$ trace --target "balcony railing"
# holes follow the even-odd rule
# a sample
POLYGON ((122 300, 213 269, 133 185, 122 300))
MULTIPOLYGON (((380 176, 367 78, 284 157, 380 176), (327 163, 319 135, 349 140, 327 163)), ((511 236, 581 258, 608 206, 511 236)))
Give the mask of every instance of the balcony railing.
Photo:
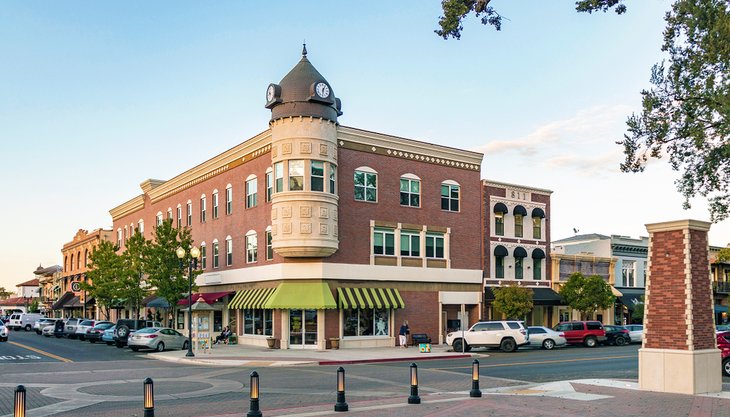
POLYGON ((730 293, 730 282, 713 282, 713 289, 715 293, 730 293))

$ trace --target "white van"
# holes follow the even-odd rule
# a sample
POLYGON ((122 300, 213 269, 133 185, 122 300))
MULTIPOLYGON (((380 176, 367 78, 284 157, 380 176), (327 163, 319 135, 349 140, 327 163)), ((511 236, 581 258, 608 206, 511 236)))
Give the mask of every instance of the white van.
POLYGON ((23 329, 26 331, 30 331, 32 328, 35 322, 46 317, 42 314, 38 313, 15 313, 10 316, 9 323, 8 321, 7 325, 10 329, 17 330, 23 329))

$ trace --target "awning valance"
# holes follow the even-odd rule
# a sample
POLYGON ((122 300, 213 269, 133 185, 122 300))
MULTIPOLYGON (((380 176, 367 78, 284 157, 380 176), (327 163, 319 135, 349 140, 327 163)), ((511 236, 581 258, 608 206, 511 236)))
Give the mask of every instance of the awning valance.
POLYGON ((58 310, 62 309, 64 305, 68 303, 74 296, 75 295, 71 292, 66 292, 50 307, 54 310, 58 310))
POLYGON ((527 211, 524 206, 520 205, 517 205, 513 210, 513 214, 516 215, 528 216, 527 215, 527 211))
POLYGON ((277 288, 256 288, 258 289, 253 289, 238 291, 231 301, 229 302, 228 309, 262 309, 276 289, 277 288))
POLYGON ((506 248, 504 246, 500 245, 499 245, 495 247, 494 252, 494 256, 500 257, 504 257, 508 256, 508 252, 506 248))
POLYGON ((545 258, 545 253, 542 249, 538 248, 537 248, 532 251, 532 258, 535 259, 541 259, 545 258))
POLYGON ((643 303, 641 299, 645 293, 645 288, 618 287, 617 289, 620 294, 613 294, 618 297, 617 301, 626 306, 632 309, 635 305, 643 303))
POLYGON ((397 289, 391 288, 337 288, 339 300, 338 306, 343 309, 359 308, 363 309, 368 308, 405 308, 404 303, 397 289))
POLYGON ((84 307, 84 304, 80 302, 80 297, 78 296, 74 296, 73 298, 63 305, 63 308, 70 308, 68 309, 75 308, 80 308, 84 307))
POLYGON ((163 297, 155 297, 153 300, 149 301, 146 305, 146 307, 155 308, 169 308, 169 304, 167 300, 163 297))
POLYGON ((496 203, 493 211, 495 213, 508 213, 508 211, 507 206, 503 203, 496 203))
POLYGON ((336 309, 337 305, 328 284, 324 282, 284 282, 279 285, 263 307, 269 309, 336 309))
POLYGON ((516 258, 523 258, 527 257, 527 253, 525 249, 522 247, 517 247, 514 249, 513 256, 516 258))
POLYGON ((728 306, 719 305, 715 304, 714 307, 714 311, 716 314, 723 313, 728 313, 728 306))
MULTIPOLYGON (((222 298, 232 293, 231 291, 226 291, 224 292, 200 293, 193 293, 192 296, 193 303, 197 302, 198 298, 203 298, 204 301, 209 304, 213 304, 218 301, 222 298)), ((188 304, 188 297, 184 297, 184 298, 178 301, 178 305, 182 305, 187 306, 188 304)))
POLYGON ((545 216, 545 215, 544 211, 540 208, 534 208, 532 211, 531 217, 536 218, 544 218, 545 216))
POLYGON ((549 288, 533 288, 533 305, 561 305, 566 304, 560 295, 560 294, 549 288))

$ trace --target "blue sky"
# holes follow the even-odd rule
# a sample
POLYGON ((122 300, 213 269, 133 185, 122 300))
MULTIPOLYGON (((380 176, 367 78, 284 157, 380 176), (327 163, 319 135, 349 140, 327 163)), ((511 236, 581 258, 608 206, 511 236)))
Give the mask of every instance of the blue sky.
MULTIPOLYGON (((698 198, 690 211, 683 211, 672 181, 677 177, 664 162, 652 163, 644 175, 618 173, 621 150, 614 142, 623 136, 626 116, 640 107, 640 89, 647 88, 651 65, 663 59, 660 50, 664 14, 671 4, 665 0, 628 1, 628 14, 576 14, 572 1, 493 1, 505 19, 501 33, 468 19, 461 40, 444 41, 433 33, 440 13, 440 1, 409 2, 369 1, 356 4, 338 1, 220 2, 157 1, 97 2, 6 1, 0 10, 0 132, 4 230, 0 248, 5 267, 0 279, 0 286, 10 287, 29 278, 37 265, 60 264, 60 249, 78 230, 112 226, 108 210, 140 193, 139 184, 147 178, 167 179, 265 130, 270 113, 263 106, 267 83, 277 82, 298 62, 302 41, 306 39, 310 59, 344 102, 341 124, 484 152, 483 178, 553 189, 552 238, 571 237, 573 227, 584 233, 646 235, 644 223, 685 218, 708 219, 706 205, 698 198)), ((730 241, 730 223, 714 224, 710 244, 723 246, 730 241)))

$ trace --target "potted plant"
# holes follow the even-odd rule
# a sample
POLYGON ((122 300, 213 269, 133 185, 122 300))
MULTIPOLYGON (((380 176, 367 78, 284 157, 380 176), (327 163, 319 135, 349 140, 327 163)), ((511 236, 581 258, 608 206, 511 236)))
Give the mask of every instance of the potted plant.
POLYGON ((271 349, 275 348, 276 343, 276 339, 272 337, 269 337, 265 340, 267 340, 268 347, 271 349))
POLYGON ((340 339, 335 337, 336 338, 329 338, 331 349, 339 349, 339 347, 340 339))

